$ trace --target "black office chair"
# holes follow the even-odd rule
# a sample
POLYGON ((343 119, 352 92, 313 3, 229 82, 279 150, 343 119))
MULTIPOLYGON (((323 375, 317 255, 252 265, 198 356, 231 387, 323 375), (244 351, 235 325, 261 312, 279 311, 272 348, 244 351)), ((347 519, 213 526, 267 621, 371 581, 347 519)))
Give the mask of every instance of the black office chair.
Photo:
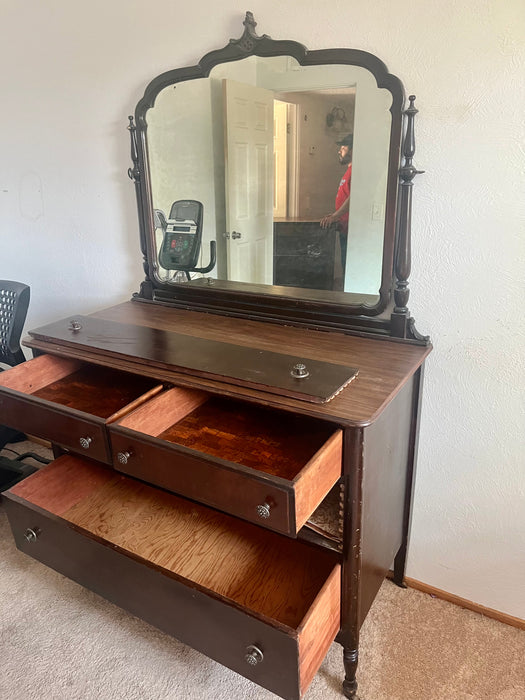
MULTIPOLYGON (((30 297, 30 289, 27 285, 14 281, 0 280, 0 363, 14 366, 25 361, 25 357, 20 345, 20 339, 27 313, 30 297)), ((46 463, 50 461, 31 452, 27 452, 12 459, 3 456, 0 457, 0 491, 4 490, 34 471, 35 467, 23 463, 23 459, 30 458, 46 463)), ((0 425, 0 450, 7 444, 25 440, 26 436, 22 433, 9 427, 0 425)))
POLYGON ((26 361, 20 346, 20 339, 30 300, 30 289, 27 285, 14 281, 0 280, 0 362, 13 366, 26 361))

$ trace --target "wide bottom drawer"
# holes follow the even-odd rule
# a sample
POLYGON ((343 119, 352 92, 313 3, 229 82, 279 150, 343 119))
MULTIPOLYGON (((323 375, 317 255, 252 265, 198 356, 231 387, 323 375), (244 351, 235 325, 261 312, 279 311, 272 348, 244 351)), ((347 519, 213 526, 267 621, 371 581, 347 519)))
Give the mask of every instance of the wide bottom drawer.
POLYGON ((99 466, 71 456, 64 456, 4 493, 5 505, 17 545, 21 550, 273 692, 289 700, 302 698, 340 627, 340 568, 337 556, 246 523, 140 483, 99 466))

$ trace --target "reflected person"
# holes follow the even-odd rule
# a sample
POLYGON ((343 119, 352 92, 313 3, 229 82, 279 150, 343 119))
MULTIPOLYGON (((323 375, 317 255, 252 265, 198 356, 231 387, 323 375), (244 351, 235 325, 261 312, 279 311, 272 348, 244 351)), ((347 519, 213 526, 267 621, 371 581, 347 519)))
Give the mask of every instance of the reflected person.
POLYGON ((341 253, 341 262, 344 277, 346 261, 348 229, 349 208, 352 168, 352 158, 353 136, 354 135, 350 134, 335 143, 339 146, 338 155, 340 164, 346 166, 346 170, 339 184, 335 199, 335 211, 321 219, 320 224, 321 228, 327 228, 336 222, 339 233, 341 253))

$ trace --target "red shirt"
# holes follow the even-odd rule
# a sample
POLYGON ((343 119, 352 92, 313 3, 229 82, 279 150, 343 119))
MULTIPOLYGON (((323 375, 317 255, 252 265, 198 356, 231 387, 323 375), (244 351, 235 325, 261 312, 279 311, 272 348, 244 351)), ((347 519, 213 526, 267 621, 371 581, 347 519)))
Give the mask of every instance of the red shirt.
MULTIPOLYGON (((337 211, 340 207, 350 195, 351 184, 352 164, 350 163, 342 179, 341 179, 335 200, 335 210, 337 211)), ((349 212, 347 211, 338 220, 340 230, 347 232, 348 226, 349 212)))

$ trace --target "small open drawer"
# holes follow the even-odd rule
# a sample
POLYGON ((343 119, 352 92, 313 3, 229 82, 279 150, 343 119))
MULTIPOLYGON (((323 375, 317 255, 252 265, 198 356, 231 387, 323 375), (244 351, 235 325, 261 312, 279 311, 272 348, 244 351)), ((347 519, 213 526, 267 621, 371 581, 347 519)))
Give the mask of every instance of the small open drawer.
POLYGON ((295 536, 341 475, 342 431, 318 420, 221 397, 214 397, 202 391, 173 387, 109 426, 114 466, 127 474, 285 534, 295 536))
POLYGON ((162 387, 157 381, 112 369, 92 365, 69 359, 44 355, 0 373, 0 423, 16 429, 48 440, 72 451, 83 453, 94 459, 110 464, 111 460, 106 424, 118 418, 161 391, 162 387))
POLYGON ((287 700, 299 700, 309 686, 340 626, 340 565, 338 555, 276 534, 133 480, 86 460, 66 454, 3 494, 5 508, 19 549, 287 700))

